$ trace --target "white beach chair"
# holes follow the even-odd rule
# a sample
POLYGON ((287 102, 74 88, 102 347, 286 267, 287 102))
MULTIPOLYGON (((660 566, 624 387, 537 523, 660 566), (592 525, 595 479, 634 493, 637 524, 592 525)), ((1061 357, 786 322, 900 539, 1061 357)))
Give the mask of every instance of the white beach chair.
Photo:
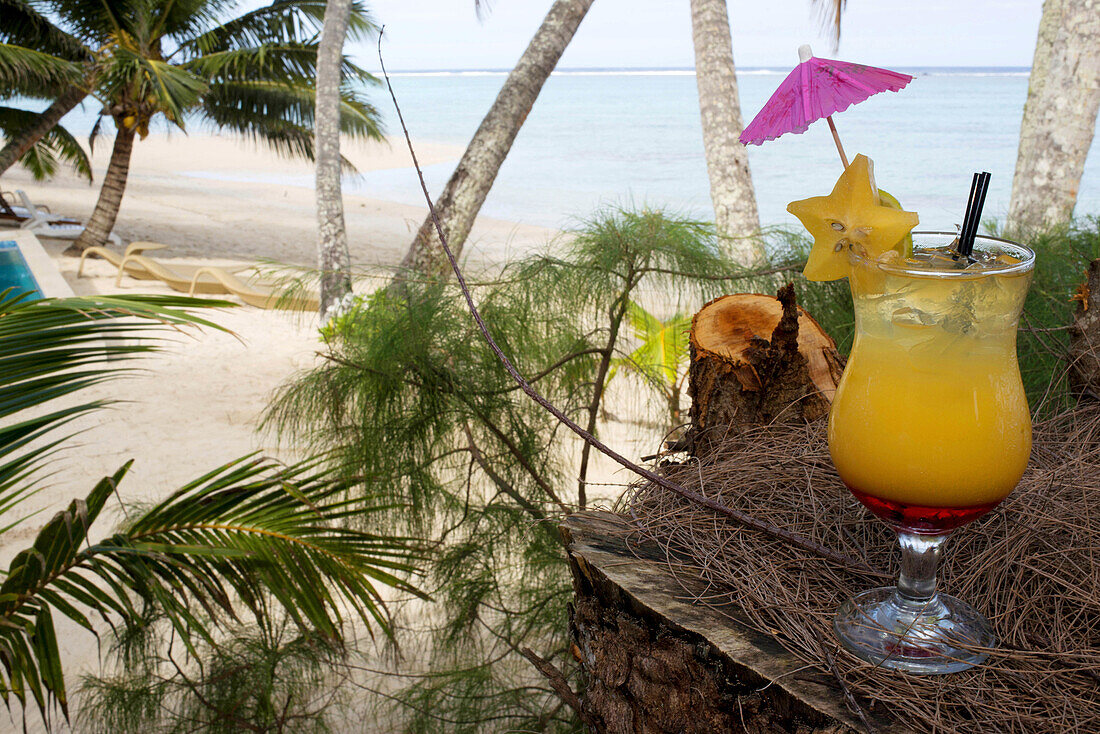
MULTIPOLYGON (((19 228, 34 232, 41 236, 65 239, 77 239, 86 227, 82 223, 74 223, 74 220, 51 213, 39 206, 35 205, 25 191, 17 189, 16 193, 20 200, 23 211, 19 213, 28 215, 28 219, 21 224, 19 228)), ((121 245, 121 239, 112 232, 108 236, 109 241, 117 245, 121 245)))
MULTIPOLYGON (((0 191, 0 224, 14 225, 19 226, 32 219, 32 215, 26 207, 17 202, 18 198, 13 193, 0 191)), ((80 220, 59 217, 57 222, 68 224, 81 224, 80 220)), ((36 211, 47 215, 51 214, 49 208, 43 205, 37 205, 36 211)))

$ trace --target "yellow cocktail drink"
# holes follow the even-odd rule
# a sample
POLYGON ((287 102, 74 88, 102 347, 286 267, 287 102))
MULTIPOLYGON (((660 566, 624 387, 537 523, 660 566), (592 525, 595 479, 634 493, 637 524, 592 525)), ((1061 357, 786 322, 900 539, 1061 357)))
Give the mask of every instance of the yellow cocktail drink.
POLYGON ((1030 270, 1011 255, 961 271, 949 257, 938 258, 938 270, 927 260, 882 263, 853 256, 850 280, 857 323, 856 339, 830 414, 829 443, 834 462, 844 482, 857 493, 899 504, 936 508, 990 508, 1010 493, 1024 473, 1031 447, 1031 423, 1016 359, 1016 325, 1030 279, 1030 270))
POLYGON ((1030 249, 1004 240, 976 235, 990 174, 976 173, 960 232, 911 232, 919 218, 876 186, 871 160, 857 155, 829 194, 791 202, 788 207, 815 239, 802 274, 809 280, 828 281, 848 277, 853 300, 856 327, 853 348, 831 406, 828 433, 830 453, 841 478, 860 502, 897 532, 902 557, 898 585, 867 590, 843 603, 832 623, 838 640, 855 655, 878 666, 920 674, 942 674, 965 670, 984 661, 997 639, 987 619, 963 601, 936 591, 936 569, 948 533, 991 510, 1010 493, 1025 472, 1031 449, 1031 423, 1016 356, 1016 332, 1036 257, 1030 249))

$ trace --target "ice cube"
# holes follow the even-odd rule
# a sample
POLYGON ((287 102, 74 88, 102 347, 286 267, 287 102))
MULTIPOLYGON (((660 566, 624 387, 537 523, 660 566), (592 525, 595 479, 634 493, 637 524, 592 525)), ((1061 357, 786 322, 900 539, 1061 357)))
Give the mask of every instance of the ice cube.
POLYGON ((902 265, 902 255, 896 250, 891 249, 886 251, 879 255, 876 259, 877 262, 895 266, 902 265))
POLYGON ((928 249, 915 252, 907 263, 912 267, 929 270, 944 270, 955 269, 957 265, 952 253, 946 248, 938 248, 936 249, 928 249))
POLYGON ((977 250, 973 251, 968 265, 966 269, 971 271, 999 269, 1010 267, 1019 263, 1020 259, 1013 256, 998 249, 994 250, 977 250))
POLYGON ((910 306, 906 306, 901 308, 894 310, 891 316, 892 323, 898 326, 913 329, 923 329, 937 324, 938 318, 933 314, 910 306))

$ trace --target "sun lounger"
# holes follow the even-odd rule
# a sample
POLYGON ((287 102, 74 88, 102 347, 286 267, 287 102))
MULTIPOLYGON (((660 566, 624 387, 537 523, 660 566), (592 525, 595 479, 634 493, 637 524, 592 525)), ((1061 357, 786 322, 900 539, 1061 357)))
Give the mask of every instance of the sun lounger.
MULTIPOLYGON (((170 264, 143 255, 142 251, 165 249, 167 245, 152 242, 136 241, 129 245, 121 259, 116 253, 105 248, 88 248, 95 253, 102 256, 117 267, 116 286, 120 286, 123 273, 137 279, 162 281, 175 290, 182 292, 190 292, 190 285, 198 270, 209 266, 170 264)), ((198 293, 224 294, 228 292, 212 277, 204 276, 198 293)), ((236 273, 256 267, 248 263, 234 266, 224 266, 219 269, 232 273, 236 273)), ((84 255, 82 254, 82 267, 84 255)))
POLYGON ((225 287, 227 292, 239 298, 248 305, 264 309, 280 309, 319 312, 320 299, 317 293, 297 291, 291 288, 279 288, 266 284, 253 286, 246 283, 224 269, 213 267, 199 268, 194 277, 192 293, 202 291, 197 289, 203 276, 214 278, 225 287))
MULTIPOLYGON (((105 260, 121 271, 124 259, 134 254, 141 254, 148 251, 168 248, 168 245, 143 241, 130 242, 122 256, 104 247, 90 247, 82 252, 78 269, 77 277, 82 277, 85 261, 91 255, 105 260)), ((157 277, 136 263, 129 263, 126 269, 126 274, 136 279, 153 280, 157 277)))
MULTIPOLYGON (((16 193, 28 218, 20 224, 20 228, 33 232, 39 236, 67 239, 77 239, 86 227, 78 221, 52 214, 43 208, 34 204, 24 190, 17 190, 16 193)), ((108 240, 117 245, 121 245, 121 239, 112 232, 108 236, 108 240)))
MULTIPOLYGON (((25 206, 16 203, 16 196, 10 192, 0 192, 0 223, 21 225, 33 218, 25 206)), ((59 217, 55 220, 59 223, 81 225, 80 220, 59 217)), ((48 215, 53 216, 45 205, 38 205, 37 209, 48 215)))
POLYGON ((130 272, 132 267, 139 267, 174 290, 185 293, 216 294, 225 294, 231 292, 217 278, 202 273, 210 268, 201 267, 196 270, 167 265, 139 254, 129 254, 122 258, 116 280, 116 287, 120 286, 122 275, 130 272))
POLYGON ((17 207, 14 203, 14 196, 8 192, 0 191, 0 222, 9 223, 20 224, 30 218, 21 207, 17 207))

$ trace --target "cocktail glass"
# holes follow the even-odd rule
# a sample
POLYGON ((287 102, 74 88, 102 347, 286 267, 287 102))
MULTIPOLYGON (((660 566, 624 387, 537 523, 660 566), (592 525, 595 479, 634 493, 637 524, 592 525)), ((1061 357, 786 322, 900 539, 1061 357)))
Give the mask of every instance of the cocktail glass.
POLYGON ((850 283, 857 325, 854 345, 831 408, 828 433, 830 451, 839 475, 858 500, 897 532, 901 550, 901 569, 897 586, 868 590, 845 602, 834 619, 834 630, 845 647, 860 657, 884 667, 922 674, 957 673, 983 661, 996 640, 988 621, 966 603, 936 591, 937 564, 949 532, 991 510, 1013 490, 1025 470, 1031 447, 1031 420, 1016 357, 1016 332, 1034 263, 1034 252, 1017 244, 992 237, 976 237, 974 255, 985 263, 964 268, 944 254, 954 237, 952 233, 914 233, 916 265, 898 258, 874 260, 850 252, 850 283))

